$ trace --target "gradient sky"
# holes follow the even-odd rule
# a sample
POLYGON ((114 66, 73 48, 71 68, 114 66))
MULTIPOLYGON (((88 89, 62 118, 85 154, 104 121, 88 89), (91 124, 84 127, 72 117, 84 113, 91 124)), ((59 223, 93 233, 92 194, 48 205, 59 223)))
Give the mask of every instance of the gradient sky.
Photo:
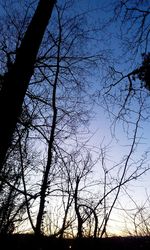
MULTIPOLYGON (((100 148, 108 145, 108 153, 107 151, 108 159, 106 162, 108 168, 111 168, 112 164, 119 162, 124 155, 128 153, 128 149, 127 146, 129 143, 126 136, 121 125, 117 126, 116 134, 116 138, 112 139, 110 129, 111 123, 108 118, 108 114, 100 106, 95 104, 95 116, 93 120, 91 120, 90 127, 90 132, 87 136, 91 137, 89 143, 89 147, 93 148, 96 153, 94 157, 97 157, 100 151, 100 148)), ((112 13, 105 10, 106 5, 110 8, 111 0, 76 0, 74 7, 76 13, 88 11, 88 18, 87 22, 91 23, 91 28, 95 23, 95 27, 100 26, 107 21, 112 13)), ((146 192, 150 195, 150 186, 149 182, 150 176, 150 172, 149 172, 138 180, 135 181, 129 185, 129 193, 136 201, 140 206, 144 203, 147 197, 146 192)), ((99 35, 98 39, 101 41, 99 46, 102 46, 102 49, 111 49, 115 56, 121 55, 120 45, 118 45, 119 40, 116 37, 115 31, 119 32, 119 28, 113 24, 106 28, 103 34, 99 32, 99 35)), ((139 135, 142 135, 142 139, 137 151, 135 161, 142 155, 145 150, 150 150, 150 144, 149 121, 142 124, 139 135)), ((125 213, 120 210, 114 209, 110 222, 110 228, 113 232, 117 232, 124 229, 125 231, 124 217, 125 213)), ((125 196, 124 190, 119 197, 119 203, 116 204, 121 207, 121 206, 130 209, 135 206, 127 196, 125 196)), ((93 92, 99 89, 100 84, 99 77, 98 75, 92 78, 93 84, 93 92)), ((99 163, 95 169, 95 175, 99 175, 101 172, 99 163)), ((119 67, 125 68, 127 66, 122 63, 119 67)), ((93 48, 93 52, 97 51, 97 47, 93 48)), ((98 35, 97 31, 94 36, 98 35)), ((146 164, 150 164, 149 160, 146 164)), ((99 69, 101 72, 101 67, 99 69)))
MULTIPOLYGON (((129 140, 127 140, 127 136, 124 132, 122 126, 120 125, 117 126, 116 135, 117 140, 114 138, 111 142, 111 138, 110 127, 111 123, 107 116, 108 116, 98 105, 95 109, 96 114, 94 119, 91 123, 90 127, 93 134, 94 134, 91 140, 92 145, 95 145, 98 149, 103 141, 104 146, 109 144, 109 148, 108 153, 113 162, 118 162, 124 154, 127 154, 128 150, 127 145, 129 145, 129 140)), ((147 195, 150 195, 150 185, 149 181, 150 177, 150 171, 144 175, 137 180, 129 184, 129 193, 139 206, 142 206, 145 202, 147 198, 147 195)), ((103 6, 108 5, 113 1, 100 1, 96 0, 90 1, 80 0, 82 1, 78 1, 78 9, 83 10, 93 10, 92 15, 90 12, 89 16, 93 19, 92 22, 97 24, 99 21, 100 23, 108 19, 112 13, 110 12, 103 11, 103 6)), ((136 153, 133 160, 135 161, 142 156, 145 151, 150 151, 150 138, 149 127, 150 121, 147 120, 141 124, 138 136, 142 137, 136 153)), ((118 34, 119 30, 119 26, 118 27, 113 24, 108 28, 108 32, 111 34, 108 38, 108 43, 113 52, 115 52, 115 56, 121 55, 122 51, 120 46, 119 41, 116 37, 115 30, 118 34)), ((110 228, 114 231, 118 231, 123 226, 125 230, 125 218, 121 217, 122 212, 115 210, 112 216, 112 220, 110 223, 110 228), (111 228, 114 227, 114 229, 111 228)), ((119 197, 122 207, 126 207, 128 209, 135 208, 135 204, 126 196, 122 192, 119 197)), ((126 68, 128 64, 123 64, 123 61, 122 64, 118 66, 119 70, 126 68)), ((146 165, 150 165, 150 157, 148 157, 146 165)), ((132 226, 128 224, 128 228, 132 226)), ((97 86, 97 79, 95 79, 96 83, 97 86)), ((112 163, 107 162, 108 165, 112 163)), ((97 173, 99 170, 97 168, 97 173)), ((150 204, 145 204, 149 206, 150 204)), ((134 108, 136 109, 136 105, 134 108)))

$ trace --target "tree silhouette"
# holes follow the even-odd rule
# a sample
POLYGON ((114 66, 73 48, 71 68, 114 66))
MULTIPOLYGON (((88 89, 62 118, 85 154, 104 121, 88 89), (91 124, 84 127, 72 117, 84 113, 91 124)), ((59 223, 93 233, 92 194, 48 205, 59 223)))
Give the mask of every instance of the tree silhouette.
MULTIPOLYGON (((30 229, 38 235, 45 233, 62 238, 68 235, 75 235, 81 238, 86 236, 99 237, 107 236, 108 223, 112 212, 115 208, 120 194, 127 183, 136 179, 150 169, 144 165, 146 158, 133 163, 132 158, 139 142, 138 137, 139 121, 142 116, 142 108, 137 115, 139 119, 133 128, 135 133, 129 146, 129 151, 118 163, 114 162, 103 164, 106 156, 103 152, 99 156, 95 151, 102 149, 89 148, 88 141, 84 142, 84 134, 81 128, 86 127, 89 119, 90 94, 87 90, 89 85, 92 91, 91 77, 95 75, 97 64, 99 68, 101 62, 105 62, 104 66, 105 70, 109 61, 103 60, 105 52, 98 49, 99 54, 92 49, 93 43, 88 44, 91 31, 82 15, 72 13, 73 1, 66 0, 56 5, 55 12, 51 24, 47 29, 41 46, 39 41, 35 51, 34 43, 28 44, 29 40, 25 38, 29 32, 35 43, 36 32, 32 35, 31 23, 24 23, 23 31, 27 27, 23 40, 19 39, 20 47, 14 54, 12 47, 8 49, 0 48, 4 53, 8 71, 0 77, 0 94, 3 98, 1 104, 0 113, 5 119, 0 128, 6 128, 0 134, 7 134, 9 122, 12 118, 13 114, 12 110, 14 106, 7 108, 3 105, 9 101, 4 99, 4 95, 13 102, 15 97, 15 105, 22 105, 15 112, 17 125, 11 142, 15 121, 7 141, 3 138, 6 143, 6 150, 2 146, 3 153, 0 161, 4 164, 0 176, 0 180, 3 184, 0 198, 3 202, 1 207, 2 221, 0 227, 3 231, 11 233, 13 228, 17 229, 22 223, 24 227, 28 222, 30 229), (99 165, 104 170, 94 182, 91 175, 95 165, 99 165), (9 89, 9 95, 6 96, 11 77, 16 84, 9 89), (47 217, 50 214, 48 227, 52 229, 46 232, 47 217), (15 182, 17 170, 19 174, 17 181, 15 182), (6 152, 11 143, 8 153, 6 158, 6 152), (56 203, 56 211, 52 211, 56 203), (92 153, 97 159, 93 160, 92 153), (24 63, 20 53, 24 56, 24 63), (6 171, 5 177, 1 176, 6 171), (10 174, 7 174, 10 166, 10 174), (100 192, 96 192, 97 186, 100 192), (21 213, 20 222, 18 219, 21 213), (18 84, 23 82, 22 86, 18 84), (38 54, 39 45, 40 50, 38 54)), ((141 71, 148 66, 143 62, 142 66, 128 75, 129 83, 128 94, 133 94, 132 81, 136 85, 132 78, 140 77, 144 85, 145 74, 141 71)), ((20 32, 15 32, 14 36, 17 41, 20 32)), ((45 0, 38 2, 45 6, 45 0)), ((33 26, 37 29, 37 21, 33 26)), ((40 26, 42 19, 38 19, 40 26)), ((47 6, 51 4, 47 2, 47 6)), ((140 85, 138 80, 139 90, 140 85)))
POLYGON ((142 63, 141 67, 134 71, 133 74, 133 78, 134 80, 134 76, 140 80, 141 82, 141 87, 145 87, 146 89, 150 90, 150 53, 146 53, 148 54, 143 54, 142 57, 142 63))
POLYGON ((1 120, 0 125, 0 170, 1 170, 6 158, 6 154, 9 147, 11 143, 12 137, 19 117, 21 113, 22 104, 28 87, 29 82, 34 71, 34 66, 37 55, 44 33, 49 21, 56 0, 40 0, 38 4, 37 8, 29 25, 26 31, 23 39, 19 48, 16 52, 16 57, 14 63, 10 66, 10 61, 9 63, 8 72, 5 73, 3 81, 1 85, 0 96, 0 116, 1 120))

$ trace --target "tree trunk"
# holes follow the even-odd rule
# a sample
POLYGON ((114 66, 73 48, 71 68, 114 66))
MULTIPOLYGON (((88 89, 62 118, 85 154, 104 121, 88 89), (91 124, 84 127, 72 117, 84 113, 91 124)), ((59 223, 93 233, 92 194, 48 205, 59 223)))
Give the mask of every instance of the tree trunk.
POLYGON ((4 81, 0 93, 0 120, 1 118, 0 127, 0 172, 1 170, 6 158, 6 154, 12 140, 13 133, 15 129, 18 118, 21 113, 22 104, 28 87, 29 82, 34 71, 34 65, 36 58, 44 33, 49 21, 56 0, 40 0, 36 10, 32 19, 29 25, 22 41, 20 47, 16 53, 16 59, 10 70, 6 73, 4 77, 4 81))
POLYGON ((77 216, 78 227, 77 236, 78 238, 82 238, 83 234, 82 229, 83 222, 82 218, 80 214, 78 202, 78 189, 80 180, 78 176, 77 178, 76 182, 76 186, 74 196, 75 207, 75 211, 77 216))
POLYGON ((55 137, 55 133, 57 122, 57 107, 56 103, 57 99, 57 86, 59 73, 60 63, 60 55, 62 36, 62 31, 60 23, 60 20, 59 23, 59 37, 57 47, 58 48, 57 53, 57 60, 55 76, 53 85, 52 98, 52 106, 51 104, 53 115, 52 122, 51 126, 50 137, 48 145, 48 155, 46 168, 43 175, 43 179, 41 187, 39 209, 36 222, 35 233, 37 236, 42 234, 41 229, 43 219, 45 203, 46 193, 48 186, 48 181, 50 169, 52 164, 53 156, 53 146, 55 137))

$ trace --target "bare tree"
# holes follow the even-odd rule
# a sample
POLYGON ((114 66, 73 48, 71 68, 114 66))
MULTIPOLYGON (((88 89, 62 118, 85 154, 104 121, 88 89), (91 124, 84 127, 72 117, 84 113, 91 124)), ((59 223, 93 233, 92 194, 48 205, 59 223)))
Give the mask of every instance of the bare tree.
MULTIPOLYGON (((120 111, 115 121, 120 120, 127 121, 127 125, 132 123, 132 129, 133 135, 130 142, 129 150, 120 162, 108 166, 104 162, 105 157, 100 148, 101 156, 97 158, 102 161, 102 166, 104 173, 104 177, 97 182, 100 191, 93 200, 95 193, 87 188, 95 189, 95 183, 91 184, 87 181, 93 167, 97 162, 92 160, 88 150, 82 154, 83 148, 86 148, 86 144, 83 140, 85 129, 88 133, 88 123, 90 116, 91 104, 88 92, 90 84, 90 78, 100 64, 106 65, 106 55, 104 55, 104 51, 97 53, 88 50, 88 39, 93 31, 86 26, 85 15, 77 14, 68 11, 72 6, 72 1, 65 1, 55 5, 55 12, 50 24, 47 28, 40 47, 32 61, 34 67, 26 90, 21 114, 17 121, 17 127, 5 165, 16 150, 19 156, 17 170, 20 170, 19 183, 10 183, 9 178, 2 179, 3 183, 8 186, 24 199, 23 206, 27 220, 29 221, 33 231, 38 235, 45 232, 45 225, 48 214, 51 214, 51 208, 53 201, 57 196, 61 201, 61 205, 55 209, 62 212, 61 224, 59 221, 59 214, 57 218, 54 235, 62 237, 72 230, 73 232, 77 231, 77 236, 81 238, 86 235, 91 235, 94 237, 107 235, 107 228, 110 218, 123 186, 139 177, 150 168, 145 166, 145 158, 138 161, 133 162, 132 157, 136 151, 136 147, 139 141, 139 122, 143 118, 144 102, 147 91, 141 92, 140 85, 134 85, 139 95, 135 97, 130 80, 130 76, 126 77, 119 72, 114 67, 110 69, 111 79, 104 87, 104 101, 120 104, 120 111), (133 97, 139 105, 139 109, 134 113, 135 121, 131 122, 128 108, 133 97), (29 160, 29 152, 33 157, 35 152, 37 157, 29 160), (118 88, 119 84, 123 87, 120 89, 121 97, 118 94, 118 88), (126 80, 127 77, 128 81, 124 86, 120 80, 126 80), (112 96, 110 91, 114 91, 112 96), (127 108, 124 114, 124 108, 127 108), (122 93, 123 89, 127 90, 122 93), (28 155, 26 153, 28 147, 28 155)), ((5 56, 5 60, 14 57, 12 67, 15 68, 17 58, 7 50, 3 49, 5 56)), ((19 33, 16 33, 16 40, 19 40, 19 33)), ((21 207, 21 203, 17 202, 18 207, 21 207)), ((49 222, 54 225, 54 221, 49 222)), ((50 6, 50 2, 46 3, 50 6)), ((131 107, 129 111, 133 111, 131 107)))
MULTIPOLYGON (((84 47, 81 47, 81 41, 86 43, 85 37, 89 31, 80 26, 84 15, 66 16, 64 16, 70 6, 69 1, 61 5, 56 7, 56 14, 46 32, 34 66, 34 73, 28 87, 24 101, 22 113, 21 117, 18 119, 18 123, 22 129, 27 131, 27 137, 30 141, 35 143, 35 148, 31 149, 32 153, 40 143, 42 154, 39 153, 39 162, 28 163, 28 172, 24 174, 24 163, 21 156, 20 158, 20 164, 22 171, 22 185, 19 191, 23 191, 26 202, 26 207, 28 215, 32 228, 37 234, 41 234, 46 207, 45 202, 47 197, 54 192, 56 186, 51 188, 51 180, 56 181, 60 171, 57 165, 56 154, 59 154, 57 147, 66 147, 69 140, 76 140, 78 128, 79 124, 83 125, 88 123, 89 116, 88 112, 89 106, 86 105, 89 101, 86 91, 86 75, 88 75, 91 69, 97 66, 97 62, 103 60, 103 54, 92 55, 88 55, 84 47), (36 216, 31 216, 33 207, 29 203, 31 198, 38 209, 36 216), (35 178, 28 182, 29 178, 32 174, 35 178), (30 192, 27 190, 33 190, 30 192)), ((20 137, 21 141, 20 145, 27 143, 20 137)), ((22 150, 20 146, 20 156, 22 155, 22 150)), ((74 147, 73 143, 70 148, 74 147)), ((66 224, 64 219, 64 226, 66 224)))
POLYGON ((8 62, 9 64, 8 71, 4 74, 1 88, 0 93, 0 115, 1 119, 0 132, 0 170, 5 162, 6 153, 10 145, 12 138, 13 133, 15 129, 18 119, 21 113, 22 104, 30 81, 32 74, 33 76, 34 66, 39 48, 46 28, 52 12, 55 1, 46 1, 40 0, 34 15, 30 23, 22 41, 19 48, 18 47, 16 53, 16 57, 10 68, 10 57, 8 62))
POLYGON ((149 30, 149 23, 150 11, 149 2, 147 1, 137 1, 131 2, 128 0, 122 0, 120 1, 115 1, 114 16, 115 20, 117 21, 120 26, 120 31, 119 31, 121 35, 120 34, 119 39, 124 42, 122 44, 127 52, 128 49, 128 56, 129 54, 131 61, 131 54, 134 60, 138 53, 145 53, 149 52, 149 41, 150 37, 149 30))
POLYGON ((124 210, 125 214, 125 220, 127 223, 126 228, 127 234, 134 236, 149 236, 150 234, 150 225, 149 206, 149 195, 146 191, 146 199, 142 204, 138 204, 138 203, 137 199, 136 199, 129 194, 127 190, 125 190, 125 193, 128 195, 129 199, 133 205, 132 210, 133 211, 129 213, 129 211, 124 209, 123 206, 122 209, 124 210), (128 224, 132 226, 129 229, 128 224))

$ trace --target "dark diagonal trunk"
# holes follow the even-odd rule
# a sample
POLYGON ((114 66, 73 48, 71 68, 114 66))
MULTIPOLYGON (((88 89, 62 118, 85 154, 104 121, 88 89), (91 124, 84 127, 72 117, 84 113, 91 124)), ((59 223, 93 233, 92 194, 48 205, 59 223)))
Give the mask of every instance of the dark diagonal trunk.
POLYGON ((0 94, 0 171, 5 161, 7 151, 11 143, 12 139, 13 133, 15 129, 18 118, 20 116, 21 112, 22 105, 28 86, 30 80, 34 70, 34 66, 36 58, 44 33, 49 21, 56 0, 40 0, 34 15, 29 25, 19 48, 16 54, 16 59, 13 65, 9 71, 5 75, 4 80, 0 94))

